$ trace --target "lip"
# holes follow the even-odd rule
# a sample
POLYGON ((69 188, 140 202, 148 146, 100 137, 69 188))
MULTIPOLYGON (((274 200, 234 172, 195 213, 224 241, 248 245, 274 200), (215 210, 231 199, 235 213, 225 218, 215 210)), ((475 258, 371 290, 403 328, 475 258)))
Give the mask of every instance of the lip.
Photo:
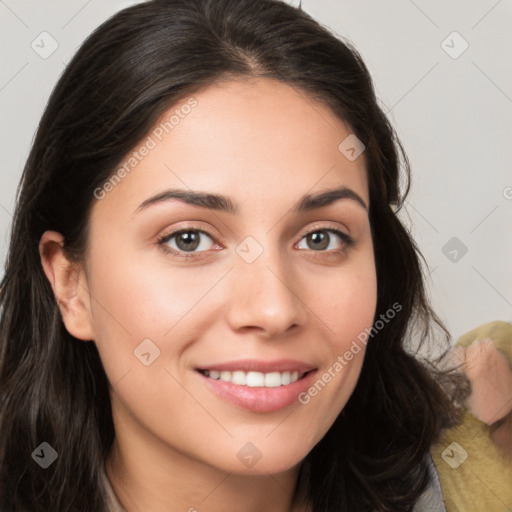
MULTIPOLYGON (((248 410, 261 413, 267 413, 283 409, 295 403, 299 404, 298 398, 299 394, 307 390, 313 383, 317 373, 316 369, 312 369, 300 379, 290 384, 272 388, 262 387, 252 387, 237 385, 219 380, 216 380, 206 376, 199 371, 195 372, 215 395, 237 407, 248 410)), ((242 369, 238 365, 236 369, 242 369)))
POLYGON ((255 371, 263 373, 293 371, 297 371, 300 373, 305 373, 310 371, 316 369, 314 365, 291 359, 285 359, 270 361, 266 361, 251 359, 244 359, 244 360, 224 362, 225 363, 213 363, 207 366, 202 366, 195 368, 198 370, 236 371, 237 370, 241 370, 246 372, 255 371))

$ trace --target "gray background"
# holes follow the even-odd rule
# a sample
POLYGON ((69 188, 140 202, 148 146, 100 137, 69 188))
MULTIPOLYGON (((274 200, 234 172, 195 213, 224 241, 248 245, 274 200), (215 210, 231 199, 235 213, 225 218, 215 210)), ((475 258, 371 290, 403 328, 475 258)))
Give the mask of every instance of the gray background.
MULTIPOLYGON (((427 285, 433 306, 455 338, 480 324, 494 320, 512 321, 512 67, 512 2, 508 0, 455 1, 442 0, 306 0, 301 3, 305 11, 338 34, 352 41, 363 57, 373 76, 378 96, 399 133, 412 164, 413 182, 406 209, 400 216, 410 229, 429 265, 427 285)), ((66 64, 88 34, 114 12, 138 2, 133 1, 67 0, 0 0, 0 76, 1 146, 2 164, 0 170, 0 264, 4 262, 17 185, 38 122, 49 95, 66 64), (49 51, 53 43, 59 47, 45 59, 30 46, 40 47, 39 52, 49 51)))

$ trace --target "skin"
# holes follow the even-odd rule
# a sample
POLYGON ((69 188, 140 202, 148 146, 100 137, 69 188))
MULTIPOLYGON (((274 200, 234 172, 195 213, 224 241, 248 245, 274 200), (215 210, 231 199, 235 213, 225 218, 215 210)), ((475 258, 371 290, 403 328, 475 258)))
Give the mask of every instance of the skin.
MULTIPOLYGON (((103 200, 96 200, 91 214, 88 247, 83 263, 69 263, 62 250, 62 236, 55 232, 45 232, 40 245, 42 264, 58 299, 66 329, 80 340, 94 340, 110 382, 116 440, 105 467, 119 500, 128 512, 151 510, 277 512, 304 510, 291 501, 300 463, 326 433, 352 393, 361 370, 365 347, 305 406, 297 401, 287 408, 265 414, 239 408, 213 394, 194 369, 202 365, 247 358, 270 360, 290 358, 313 363, 319 376, 344 354, 360 332, 372 325, 377 299, 377 281, 368 210, 349 198, 308 212, 296 213, 291 209, 302 196, 345 186, 357 193, 368 207, 369 195, 364 154, 350 162, 337 147, 352 131, 325 106, 292 87, 268 78, 220 82, 194 95, 198 104, 103 200), (237 215, 168 200, 134 213, 145 200, 172 187, 227 195, 241 210, 237 215), (166 253, 157 238, 185 227, 208 231, 191 259, 166 253), (146 367, 134 355, 134 349, 148 337, 160 349, 160 356, 146 367), (248 264, 235 250, 250 235, 264 250, 254 262, 248 264), (236 454, 249 441, 260 450, 262 457, 251 469, 242 464, 236 454), (312 230, 330 237, 329 247, 318 250, 305 235, 312 230), (344 251, 344 241, 326 230, 334 228, 350 235, 355 243, 344 251)), ((166 247, 179 251, 177 236, 166 247)))

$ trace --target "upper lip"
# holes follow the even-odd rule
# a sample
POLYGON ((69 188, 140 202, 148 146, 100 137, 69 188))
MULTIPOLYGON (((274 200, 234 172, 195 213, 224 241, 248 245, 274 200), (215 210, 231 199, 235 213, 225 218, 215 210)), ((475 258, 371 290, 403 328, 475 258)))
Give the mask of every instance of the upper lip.
POLYGON ((266 361, 253 359, 243 359, 245 360, 232 361, 220 363, 213 363, 206 366, 201 366, 196 369, 201 370, 234 371, 239 370, 247 372, 254 371, 264 373, 276 372, 297 371, 300 373, 305 373, 316 368, 315 366, 304 362, 290 359, 283 359, 270 361, 266 361))

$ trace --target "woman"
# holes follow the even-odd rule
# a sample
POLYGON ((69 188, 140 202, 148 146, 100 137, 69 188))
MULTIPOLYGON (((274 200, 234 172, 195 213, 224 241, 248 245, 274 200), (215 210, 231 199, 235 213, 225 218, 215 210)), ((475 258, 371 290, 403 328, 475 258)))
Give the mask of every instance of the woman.
POLYGON ((408 347, 414 326, 421 342, 428 339, 433 322, 446 331, 426 301, 418 249, 396 216, 408 192, 409 163, 392 128, 377 103, 369 73, 356 51, 298 9, 274 0, 154 0, 119 12, 90 35, 64 72, 49 100, 23 174, 2 290, 1 345, 0 504, 4 511, 208 510, 331 511, 415 511, 437 485, 428 450, 442 429, 455 421, 455 411, 441 384, 444 374, 419 362, 408 347), (399 190, 400 161, 408 178, 405 193, 399 190))

